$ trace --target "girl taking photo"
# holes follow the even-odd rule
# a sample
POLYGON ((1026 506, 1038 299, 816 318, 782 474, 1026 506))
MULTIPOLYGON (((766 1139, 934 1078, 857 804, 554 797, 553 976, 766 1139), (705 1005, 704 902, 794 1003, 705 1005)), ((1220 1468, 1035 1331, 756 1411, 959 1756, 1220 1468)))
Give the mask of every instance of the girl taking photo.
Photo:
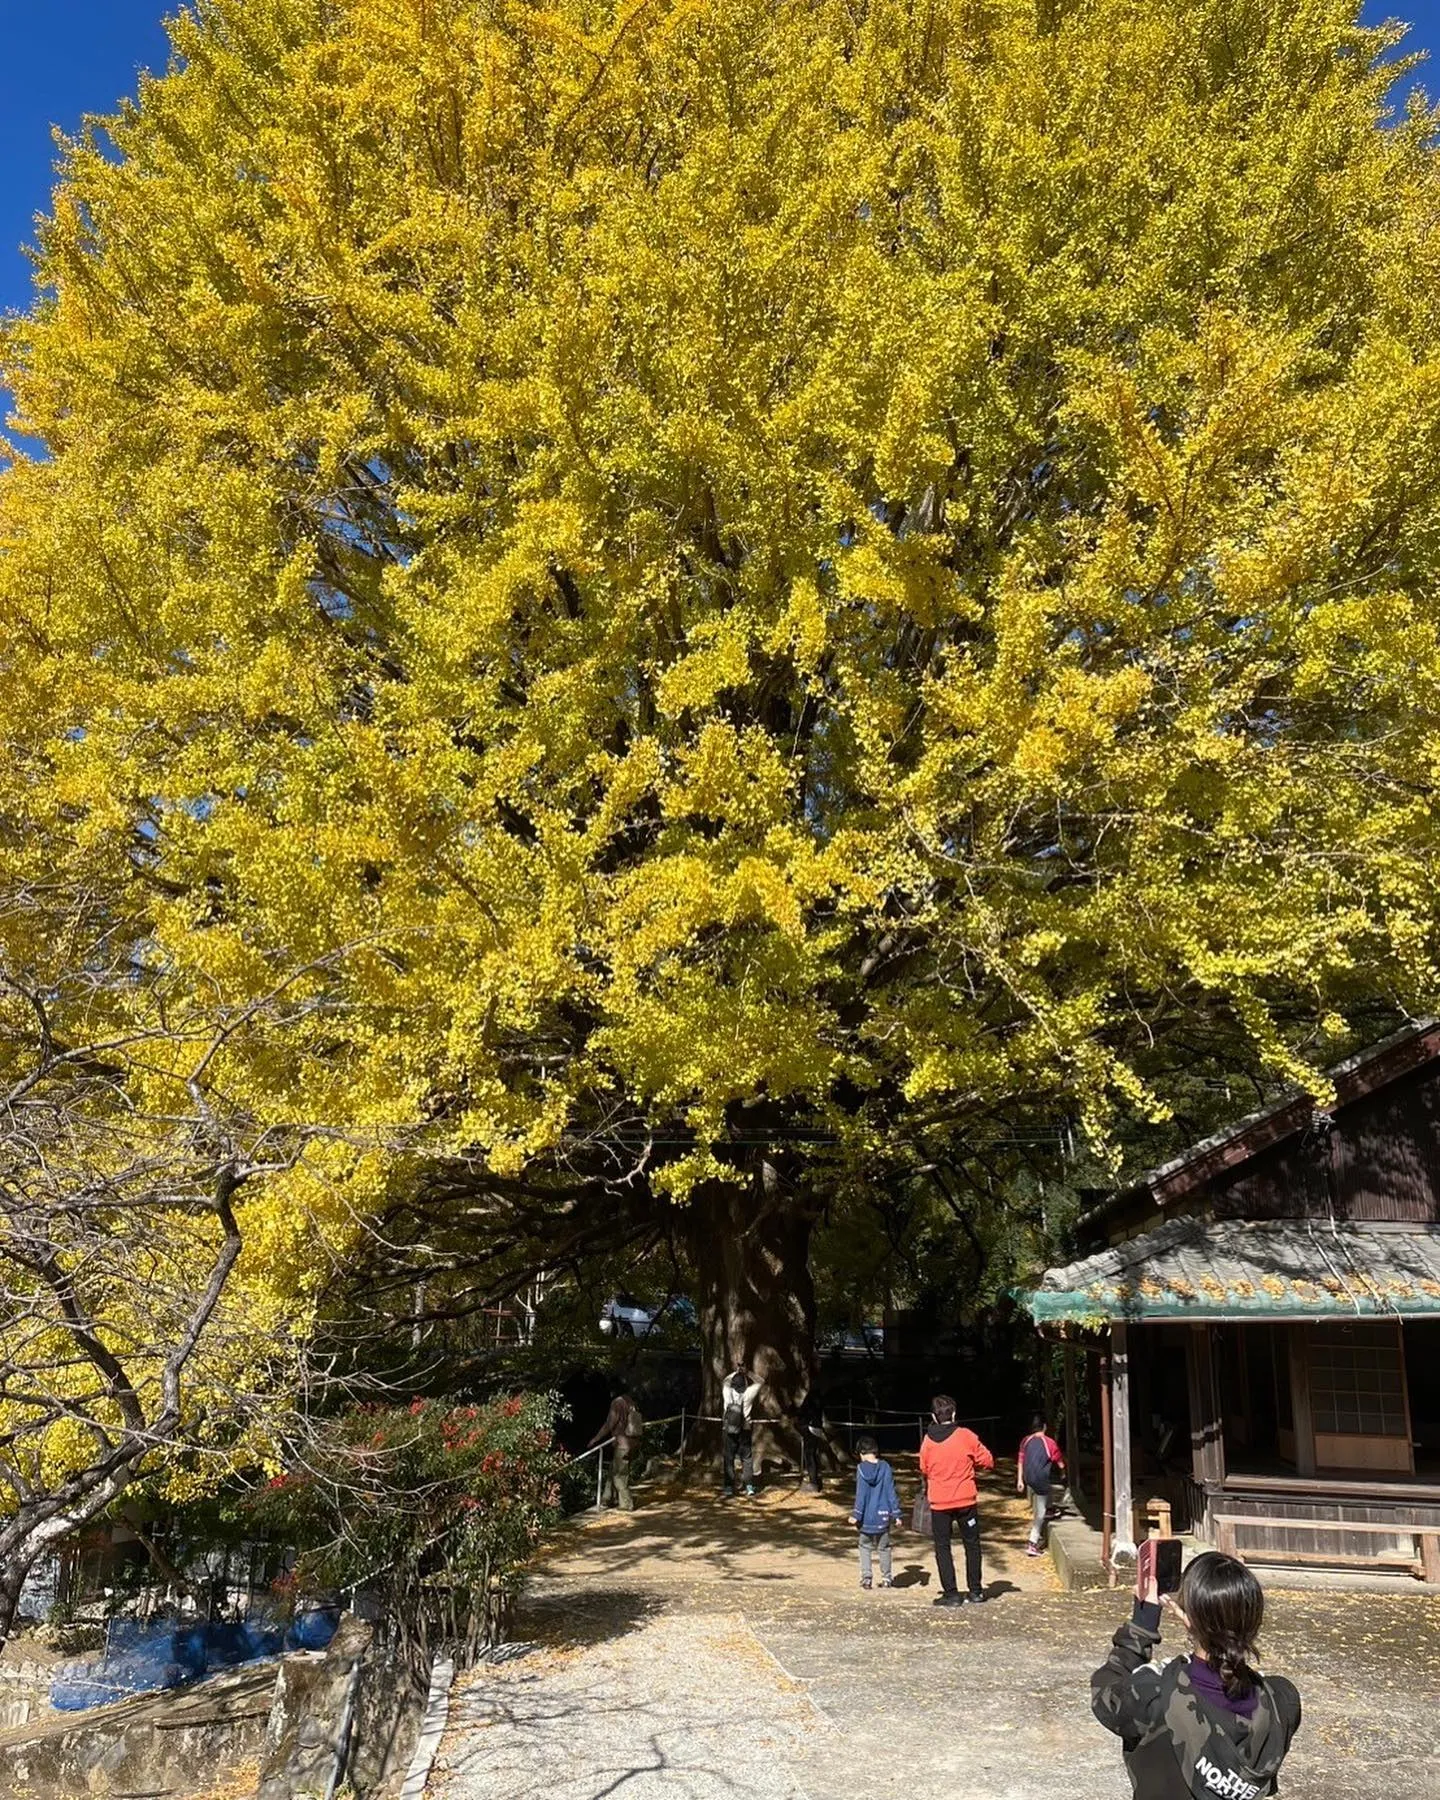
POLYGON ((1191 1638, 1192 1651, 1157 1666, 1150 1658, 1161 1637, 1162 1607, 1156 1572, 1157 1541, 1140 1544, 1132 1619, 1117 1630, 1108 1659, 1092 1677, 1092 1708, 1099 1722, 1122 1738, 1124 1760, 1136 1800, 1258 1800, 1278 1793, 1278 1771, 1302 1718, 1298 1692, 1288 1680, 1262 1676, 1255 1667, 1255 1647, 1263 1620, 1263 1592, 1251 1571, 1234 1558, 1210 1551, 1195 1558, 1184 1572, 1177 1595, 1164 1595, 1165 1608, 1191 1638))

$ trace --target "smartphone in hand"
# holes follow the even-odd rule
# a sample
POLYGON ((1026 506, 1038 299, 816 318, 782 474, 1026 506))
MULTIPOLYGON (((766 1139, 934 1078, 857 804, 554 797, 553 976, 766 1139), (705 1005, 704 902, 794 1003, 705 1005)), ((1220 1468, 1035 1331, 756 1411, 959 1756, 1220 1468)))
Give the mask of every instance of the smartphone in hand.
POLYGON ((1138 1601, 1154 1603, 1163 1594, 1176 1592, 1180 1585, 1183 1557, 1183 1546, 1180 1538, 1146 1539, 1137 1548, 1135 1594, 1138 1601))
POLYGON ((1136 1600, 1142 1603, 1152 1603, 1159 1597, 1156 1582, 1156 1560, 1157 1540, 1146 1539, 1137 1546, 1135 1583, 1134 1592, 1136 1600))

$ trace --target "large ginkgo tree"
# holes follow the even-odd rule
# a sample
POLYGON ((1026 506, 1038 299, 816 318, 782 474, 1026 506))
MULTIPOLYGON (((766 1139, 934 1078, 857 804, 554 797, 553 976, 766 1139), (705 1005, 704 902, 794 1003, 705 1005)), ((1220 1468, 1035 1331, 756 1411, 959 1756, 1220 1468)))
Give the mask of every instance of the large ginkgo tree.
MULTIPOLYGON (((71 145, 39 246, 35 306, 8 334, 21 430, 44 445, 0 480, 0 717, 25 786, 26 832, 68 867, 102 867, 151 969, 232 1009, 294 977, 296 1025, 233 1066, 235 1104, 350 1147, 354 1175, 328 1247, 380 1220, 433 1297, 458 1268, 613 1249, 668 1220, 695 1266, 709 1396, 732 1355, 755 1356, 779 1411, 802 1397, 812 1370, 809 1230, 829 1187, 966 1155, 1016 1118, 1061 1117, 1101 1145, 1123 1119, 1164 1117, 1173 1047, 1201 1041, 1271 1077, 1307 1077, 1360 1004, 1413 1013, 1437 993, 1435 786, 1440 736, 1440 203, 1430 117, 1388 113, 1395 43, 1340 0, 201 0, 175 22, 170 70, 71 145)), ((304 1262, 304 1165, 237 1207, 270 1210, 262 1241, 304 1262)))

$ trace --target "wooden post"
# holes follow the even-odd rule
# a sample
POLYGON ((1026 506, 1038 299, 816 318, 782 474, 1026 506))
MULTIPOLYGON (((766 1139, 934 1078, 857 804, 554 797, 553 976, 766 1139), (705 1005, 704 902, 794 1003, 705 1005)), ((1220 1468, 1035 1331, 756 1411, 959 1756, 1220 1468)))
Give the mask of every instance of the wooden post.
POLYGON ((1316 1449, 1309 1376, 1308 1329, 1305 1325, 1292 1325, 1287 1332, 1288 1342, 1297 1475, 1313 1477, 1316 1473, 1316 1449))
POLYGON ((1067 1339, 1063 1344, 1064 1446, 1069 1487, 1078 1498, 1083 1493, 1080 1469, 1080 1433, 1077 1395, 1078 1391, 1076 1369, 1077 1352, 1074 1343, 1067 1339))
POLYGON ((1204 1323, 1189 1326, 1187 1349, 1187 1369, 1191 1418, 1192 1468, 1194 1482, 1204 1495, 1205 1517, 1191 1523, 1204 1537, 1212 1534, 1211 1518, 1222 1490, 1225 1477, 1223 1422, 1215 1377, 1211 1327, 1204 1323))
POLYGON ((1112 1557, 1114 1514, 1114 1493, 1112 1445, 1112 1419, 1111 1360, 1108 1353, 1102 1352, 1098 1360, 1099 1408, 1101 1425, 1102 1505, 1102 1566, 1108 1573, 1111 1585, 1116 1584, 1112 1557))
POLYGON ((1115 1535, 1112 1550, 1112 1559, 1133 1560, 1136 1554, 1134 1535, 1131 1430, 1130 1421, 1130 1378, 1127 1324, 1118 1320, 1112 1323, 1111 1385, 1112 1389, 1115 1535))
POLYGON ((1043 1409, 1046 1417, 1048 1429, 1057 1434, 1060 1398, 1057 1394, 1055 1344, 1050 1338, 1037 1334, 1036 1341, 1043 1357, 1042 1376, 1043 1409))
POLYGON ((1401 1385, 1401 1392, 1408 1459, 1408 1473, 1415 1474, 1415 1446, 1410 1401, 1407 1359, 1403 1320, 1397 1316, 1395 1326, 1401 1385))

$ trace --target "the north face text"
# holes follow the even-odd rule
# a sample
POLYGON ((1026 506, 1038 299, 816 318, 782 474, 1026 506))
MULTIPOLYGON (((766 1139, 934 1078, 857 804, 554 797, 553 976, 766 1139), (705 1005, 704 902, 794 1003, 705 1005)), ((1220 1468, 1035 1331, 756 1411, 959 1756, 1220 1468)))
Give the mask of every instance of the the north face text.
POLYGON ((1254 1800, 1261 1791, 1259 1784, 1248 1781, 1236 1772, 1222 1770, 1202 1755, 1197 1759, 1196 1768, 1210 1792, 1224 1800, 1254 1800))

